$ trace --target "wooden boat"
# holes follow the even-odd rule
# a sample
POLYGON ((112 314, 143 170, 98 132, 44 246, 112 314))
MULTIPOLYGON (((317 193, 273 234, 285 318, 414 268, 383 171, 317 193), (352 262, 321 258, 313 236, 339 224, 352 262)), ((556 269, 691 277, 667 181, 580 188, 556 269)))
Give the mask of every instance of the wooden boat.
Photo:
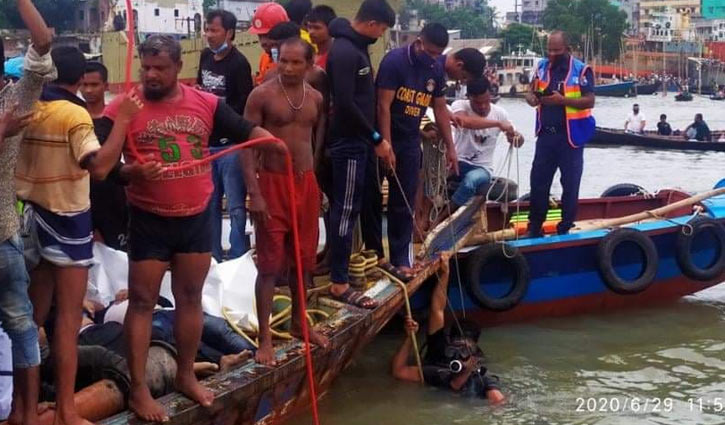
POLYGON ((709 97, 709 99, 715 101, 721 101, 725 100, 725 95, 719 94, 714 94, 709 97))
POLYGON ((635 90, 637 95, 651 95, 658 92, 662 90, 663 84, 660 82, 654 82, 656 83, 644 84, 635 84, 635 90))
POLYGON ((687 92, 683 92, 678 94, 675 96, 675 101, 691 101, 693 100, 693 96, 691 93, 687 92))
MULTIPOLYGON (((454 313, 483 326, 559 316, 601 312, 617 308, 636 308, 675 300, 725 281, 725 179, 705 199, 691 198, 689 194, 674 190, 662 190, 653 195, 638 195, 580 200, 576 228, 568 235, 527 238, 522 234, 516 239, 516 233, 509 223, 509 217, 519 208, 525 214, 529 203, 508 204, 506 209, 495 203, 472 205, 487 227, 471 239, 476 245, 462 250, 458 261, 452 265, 451 282, 448 296, 454 313), (623 224, 631 219, 630 214, 638 214, 639 221, 623 224)), ((428 293, 422 289, 415 297, 414 307, 424 308, 428 293)))
POLYGON ((595 85, 594 92, 596 96, 623 97, 628 97, 634 94, 634 81, 628 81, 626 82, 614 83, 610 84, 600 85, 595 85))
MULTIPOLYGON (((203 383, 215 392, 215 402, 211 409, 206 409, 177 393, 168 394, 158 399, 166 408, 170 418, 169 424, 277 424, 309 408, 310 402, 303 345, 301 341, 293 340, 276 346, 277 366, 273 368, 260 365, 250 359, 239 367, 206 379, 203 383)), ((329 282, 326 277, 317 278, 316 285, 320 290, 311 290, 307 308, 324 311, 329 316, 314 328, 329 338, 331 346, 327 352, 316 346, 312 350, 317 397, 323 397, 335 379, 398 311, 404 305, 406 294, 413 295, 426 280, 438 272, 440 264, 435 258, 438 252, 431 251, 422 270, 403 288, 384 276, 373 282, 365 294, 378 302, 377 309, 368 310, 335 301, 322 293, 329 282)), ((142 423, 131 412, 123 411, 128 380, 124 373, 113 373, 111 379, 102 380, 76 394, 80 414, 87 419, 101 424, 114 425, 142 423)), ((444 227, 439 233, 431 232, 434 246, 456 248, 455 240, 450 238, 448 229, 444 227)), ((176 367, 172 355, 166 353, 160 356, 173 365, 165 366, 163 375, 150 379, 165 382, 161 387, 168 385, 176 367)), ((471 223, 458 220, 459 226, 468 230, 459 236, 464 237, 472 232, 471 223)), ((50 410, 41 419, 41 424, 52 424, 54 414, 50 410)))
MULTIPOLYGON (((725 143, 715 141, 711 142, 689 141, 685 140, 683 135, 669 136, 662 136, 650 131, 641 134, 629 133, 622 130, 615 129, 597 128, 594 137, 589 143, 591 145, 628 146, 634 146, 655 149, 680 150, 715 151, 725 152, 725 143)), ((711 138, 716 141, 725 136, 725 131, 714 131, 711 138)))

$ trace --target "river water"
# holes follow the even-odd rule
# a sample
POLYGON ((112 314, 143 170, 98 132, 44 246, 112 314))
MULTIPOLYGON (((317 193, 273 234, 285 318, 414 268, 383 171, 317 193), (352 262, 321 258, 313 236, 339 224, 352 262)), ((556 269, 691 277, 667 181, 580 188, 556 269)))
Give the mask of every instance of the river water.
MULTIPOLYGON (((380 335, 338 379, 327 396, 320 403, 320 415, 323 424, 368 425, 533 424, 725 424, 725 288, 724 284, 663 307, 547 320, 485 329, 480 343, 487 355, 489 372, 501 377, 502 389, 509 399, 503 406, 492 407, 486 401, 466 399, 445 391, 395 381, 389 374, 391 358, 403 337, 397 333, 380 335)), ((725 153, 671 152, 621 147, 591 148, 586 149, 581 196, 596 197, 609 186, 624 182, 636 183, 652 191, 662 188, 680 188, 690 191, 708 190, 725 175, 725 153)), ((633 103, 638 103, 648 119, 647 128, 654 128, 660 113, 666 113, 673 128, 684 129, 700 111, 711 129, 725 129, 725 108, 720 104, 697 96, 693 102, 676 102, 671 94, 667 97, 641 96, 635 99, 598 98, 595 110, 598 125, 621 128, 633 103)), ((522 193, 528 190, 528 175, 534 150, 533 135, 534 112, 520 99, 502 99, 498 104, 507 110, 517 128, 525 135, 527 142, 518 154, 522 193)), ((502 164, 507 149, 502 141, 496 154, 498 164, 502 164)), ((290 422, 294 425, 310 424, 310 417, 304 416, 290 422)), ((505 167, 498 165, 497 174, 506 176, 505 167)), ((516 180, 515 160, 509 177, 516 180)))

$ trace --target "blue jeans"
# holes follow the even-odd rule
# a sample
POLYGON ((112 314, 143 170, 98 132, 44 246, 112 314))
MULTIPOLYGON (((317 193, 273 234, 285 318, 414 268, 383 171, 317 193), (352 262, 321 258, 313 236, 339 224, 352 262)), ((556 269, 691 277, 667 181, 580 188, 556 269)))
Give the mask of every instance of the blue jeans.
MULTIPOLYGON (((211 361, 218 364, 223 355, 238 354, 245 350, 255 351, 254 346, 241 336, 234 331, 224 319, 203 313, 203 326, 202 335, 197 354, 197 358, 206 361, 211 361)), ((160 339, 174 345, 176 344, 174 334, 175 310, 161 310, 154 312, 153 316, 152 325, 160 339)))
MULTIPOLYGON (((246 211, 245 207, 246 195, 246 190, 243 173, 238 154, 234 153, 217 159, 212 164, 212 177, 214 185, 214 192, 211 200, 212 204, 212 255, 218 261, 223 260, 223 254, 221 242, 222 232, 222 198, 226 193, 227 201, 227 207, 231 220, 231 225, 229 258, 238 258, 249 250, 249 245, 245 234, 246 222, 246 211)), ((223 147, 210 147, 211 154, 226 150, 228 146, 223 147)))
POLYGON ((23 244, 18 234, 0 244, 0 323, 12 341, 13 368, 25 369, 40 365, 40 355, 38 343, 38 333, 36 325, 33 320, 33 308, 28 293, 30 279, 26 269, 23 253, 23 244))
POLYGON ((463 161, 458 161, 460 175, 458 177, 460 183, 457 189, 451 197, 452 202, 459 207, 465 204, 474 196, 478 193, 480 188, 491 182, 491 174, 485 168, 473 165, 463 161))

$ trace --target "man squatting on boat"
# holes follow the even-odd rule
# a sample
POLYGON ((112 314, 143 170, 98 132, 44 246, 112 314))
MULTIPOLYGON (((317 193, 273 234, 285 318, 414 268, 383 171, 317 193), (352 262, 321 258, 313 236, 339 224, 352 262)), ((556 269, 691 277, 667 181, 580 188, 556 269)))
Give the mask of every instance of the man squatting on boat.
MULTIPOLYGON (((491 180, 490 162, 500 131, 516 146, 523 141, 501 109, 490 105, 490 94, 483 78, 485 57, 471 48, 443 56, 448 43, 447 29, 435 23, 426 26, 416 41, 386 54, 376 79, 367 49, 395 23, 395 12, 385 0, 364 0, 353 20, 334 18, 334 11, 314 11, 315 39, 327 41, 320 31, 335 39, 318 52, 295 31, 278 40, 265 35, 288 33, 289 19, 273 2, 259 7, 258 13, 272 14, 278 31, 259 32, 272 53, 256 89, 250 91, 251 68, 232 45, 235 23, 228 13, 213 11, 206 20, 210 51, 202 53, 198 89, 180 84, 181 49, 177 41, 162 35, 151 36, 139 46, 140 84, 105 107, 102 99, 107 77, 106 68, 87 64, 79 49, 59 47, 50 52, 50 32, 30 0, 17 0, 18 10, 31 35, 23 79, 0 90, 0 170, 4 176, 0 182, 0 321, 13 342, 14 398, 11 424, 37 424, 38 380, 38 326, 44 326, 52 303, 56 303, 51 344, 55 367, 56 415, 57 424, 84 424, 74 405, 77 346, 94 233, 129 251, 128 308, 123 323, 131 383, 128 407, 144 420, 165 421, 168 413, 152 396, 145 382, 145 367, 161 279, 170 266, 175 307, 181 313, 166 322, 168 339, 178 342, 176 389, 206 407, 213 403, 213 393, 198 382, 193 368, 203 331, 201 293, 214 251, 219 260, 217 223, 222 193, 246 190, 256 228, 259 277, 256 284, 260 347, 255 360, 268 366, 276 363, 269 327, 273 288, 294 263, 289 244, 291 221, 282 145, 261 146, 213 163, 197 162, 233 143, 275 135, 292 155, 305 282, 309 285, 315 264, 321 196, 314 170, 326 159, 329 169, 331 297, 370 310, 377 302, 349 286, 348 272, 354 222, 362 215, 365 247, 376 252, 382 268, 405 282, 421 267, 411 262, 411 242, 415 226, 412 206, 419 186, 421 118, 432 105, 451 174, 463 180, 463 188, 453 201, 459 207, 491 180), (379 176, 386 176, 391 188, 391 260, 383 259, 379 176), (468 82, 470 98, 448 111, 442 93, 446 77, 468 82), (26 269, 16 207, 16 194, 24 203, 25 233, 35 256, 30 275, 26 269), (125 197, 90 196, 90 180, 106 180, 125 187, 125 197), (102 232, 103 217, 116 211, 128 222, 112 233, 102 232), (451 123, 461 131, 458 141, 451 135, 451 123), (76 95, 81 86, 89 105, 76 95)), ((531 234, 538 234, 555 168, 560 168, 565 181, 563 234, 573 222, 582 164, 580 147, 589 129, 582 119, 593 105, 591 70, 568 55, 565 34, 555 32, 549 39, 549 60, 544 62, 536 88, 540 95, 526 100, 540 108, 539 140, 532 178, 531 234), (562 82, 566 95, 548 88, 562 82), (567 73, 578 77, 564 83, 567 73)), ((482 367, 477 335, 442 331, 448 278, 439 280, 430 324, 425 382, 502 400, 501 393, 482 367)), ((409 349, 406 345, 396 356, 394 372, 398 378, 414 380, 404 365, 409 349)), ((326 336, 312 332, 311 343, 328 347, 326 336)), ((237 253, 244 251, 243 235, 235 234, 237 253)), ((300 335, 299 323, 294 322, 291 334, 300 335)), ((418 325, 409 321, 405 328, 412 333, 418 325)))

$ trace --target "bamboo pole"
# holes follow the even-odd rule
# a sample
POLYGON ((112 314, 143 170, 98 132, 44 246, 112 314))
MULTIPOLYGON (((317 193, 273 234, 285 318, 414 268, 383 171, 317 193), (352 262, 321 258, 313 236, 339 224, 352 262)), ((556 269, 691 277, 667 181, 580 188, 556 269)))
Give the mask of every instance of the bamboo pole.
MULTIPOLYGON (((694 205, 706 199, 721 195, 725 195, 725 187, 708 191, 674 203, 655 209, 617 218, 603 220, 576 228, 576 232, 592 231, 607 228, 617 227, 653 218, 657 219, 663 217, 667 214, 678 209, 694 205)), ((510 240, 515 238, 516 234, 515 230, 511 228, 474 235, 469 239, 469 245, 474 245, 506 240, 510 240)))

